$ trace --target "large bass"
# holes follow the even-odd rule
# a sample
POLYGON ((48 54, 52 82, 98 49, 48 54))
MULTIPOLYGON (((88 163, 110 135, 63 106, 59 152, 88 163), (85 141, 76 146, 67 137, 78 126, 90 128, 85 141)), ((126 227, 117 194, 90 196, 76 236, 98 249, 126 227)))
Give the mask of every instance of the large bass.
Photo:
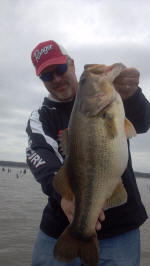
POLYGON ((127 138, 134 136, 136 133, 134 128, 130 122, 125 118, 124 107, 120 96, 115 89, 113 85, 113 81, 126 66, 118 63, 108 67, 104 65, 86 65, 83 73, 80 79, 79 86, 71 116, 68 129, 61 133, 60 140, 62 149, 66 157, 63 165, 54 178, 54 186, 56 190, 63 197, 69 200, 75 199, 75 208, 74 217, 72 223, 67 227, 58 240, 54 250, 54 255, 58 260, 66 262, 71 261, 77 257, 80 257, 85 266, 96 266, 99 258, 99 248, 95 226, 101 210, 110 208, 124 204, 127 200, 127 194, 122 182, 121 177, 126 168, 128 159, 128 155, 127 138))

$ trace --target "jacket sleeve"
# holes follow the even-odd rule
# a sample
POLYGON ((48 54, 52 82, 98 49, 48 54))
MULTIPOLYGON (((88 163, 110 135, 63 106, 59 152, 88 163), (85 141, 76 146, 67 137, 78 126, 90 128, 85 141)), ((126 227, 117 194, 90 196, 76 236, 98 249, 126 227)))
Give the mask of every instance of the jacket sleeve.
POLYGON ((54 176, 60 168, 63 162, 63 158, 59 152, 58 148, 58 144, 55 137, 55 129, 53 124, 49 125, 45 115, 45 119, 41 114, 41 110, 36 110, 38 111, 33 111, 28 121, 26 131, 28 135, 29 140, 28 141, 28 147, 26 150, 26 157, 27 163, 31 171, 35 178, 41 185, 43 192, 51 198, 60 202, 61 197, 54 189, 52 183, 54 176))
POLYGON ((134 94, 133 96, 126 100, 123 101, 124 105, 126 117, 132 122, 135 128, 137 133, 145 133, 150 127, 150 104, 142 92, 142 91, 139 87, 138 89, 134 94))

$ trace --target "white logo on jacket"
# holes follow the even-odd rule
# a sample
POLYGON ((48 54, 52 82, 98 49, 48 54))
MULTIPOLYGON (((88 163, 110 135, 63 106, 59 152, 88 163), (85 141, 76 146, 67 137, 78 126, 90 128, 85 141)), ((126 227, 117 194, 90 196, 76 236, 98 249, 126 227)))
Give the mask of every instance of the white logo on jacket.
POLYGON ((47 163, 36 153, 36 152, 29 148, 27 150, 27 157, 30 162, 37 168, 42 165, 47 163))

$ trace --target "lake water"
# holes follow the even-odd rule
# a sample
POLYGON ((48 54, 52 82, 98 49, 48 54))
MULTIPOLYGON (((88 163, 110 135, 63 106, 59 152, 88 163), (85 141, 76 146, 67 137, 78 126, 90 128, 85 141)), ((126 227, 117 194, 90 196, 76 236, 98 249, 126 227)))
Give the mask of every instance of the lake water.
MULTIPOLYGON (((30 266, 31 260, 32 249, 35 238, 38 230, 41 217, 43 209, 47 201, 47 197, 42 192, 40 186, 34 179, 29 170, 27 169, 25 174, 22 173, 24 169, 14 168, 10 168, 10 172, 5 166, 5 172, 0 166, 0 266, 30 266)), ((142 251, 141 266, 150 266, 150 220, 149 218, 141 228, 141 239, 142 251)), ((143 202, 145 206, 149 216, 150 216, 150 179, 142 178, 137 178, 137 181, 143 202)))

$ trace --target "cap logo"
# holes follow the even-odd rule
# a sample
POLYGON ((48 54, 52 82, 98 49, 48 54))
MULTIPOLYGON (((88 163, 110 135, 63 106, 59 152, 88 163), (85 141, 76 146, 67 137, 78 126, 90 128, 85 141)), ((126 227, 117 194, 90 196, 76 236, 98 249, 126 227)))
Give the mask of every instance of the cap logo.
POLYGON ((44 47, 39 51, 38 49, 34 52, 34 56, 36 60, 37 64, 38 63, 42 54, 47 54, 48 52, 48 51, 52 50, 53 46, 51 43, 50 45, 48 45, 44 47))

